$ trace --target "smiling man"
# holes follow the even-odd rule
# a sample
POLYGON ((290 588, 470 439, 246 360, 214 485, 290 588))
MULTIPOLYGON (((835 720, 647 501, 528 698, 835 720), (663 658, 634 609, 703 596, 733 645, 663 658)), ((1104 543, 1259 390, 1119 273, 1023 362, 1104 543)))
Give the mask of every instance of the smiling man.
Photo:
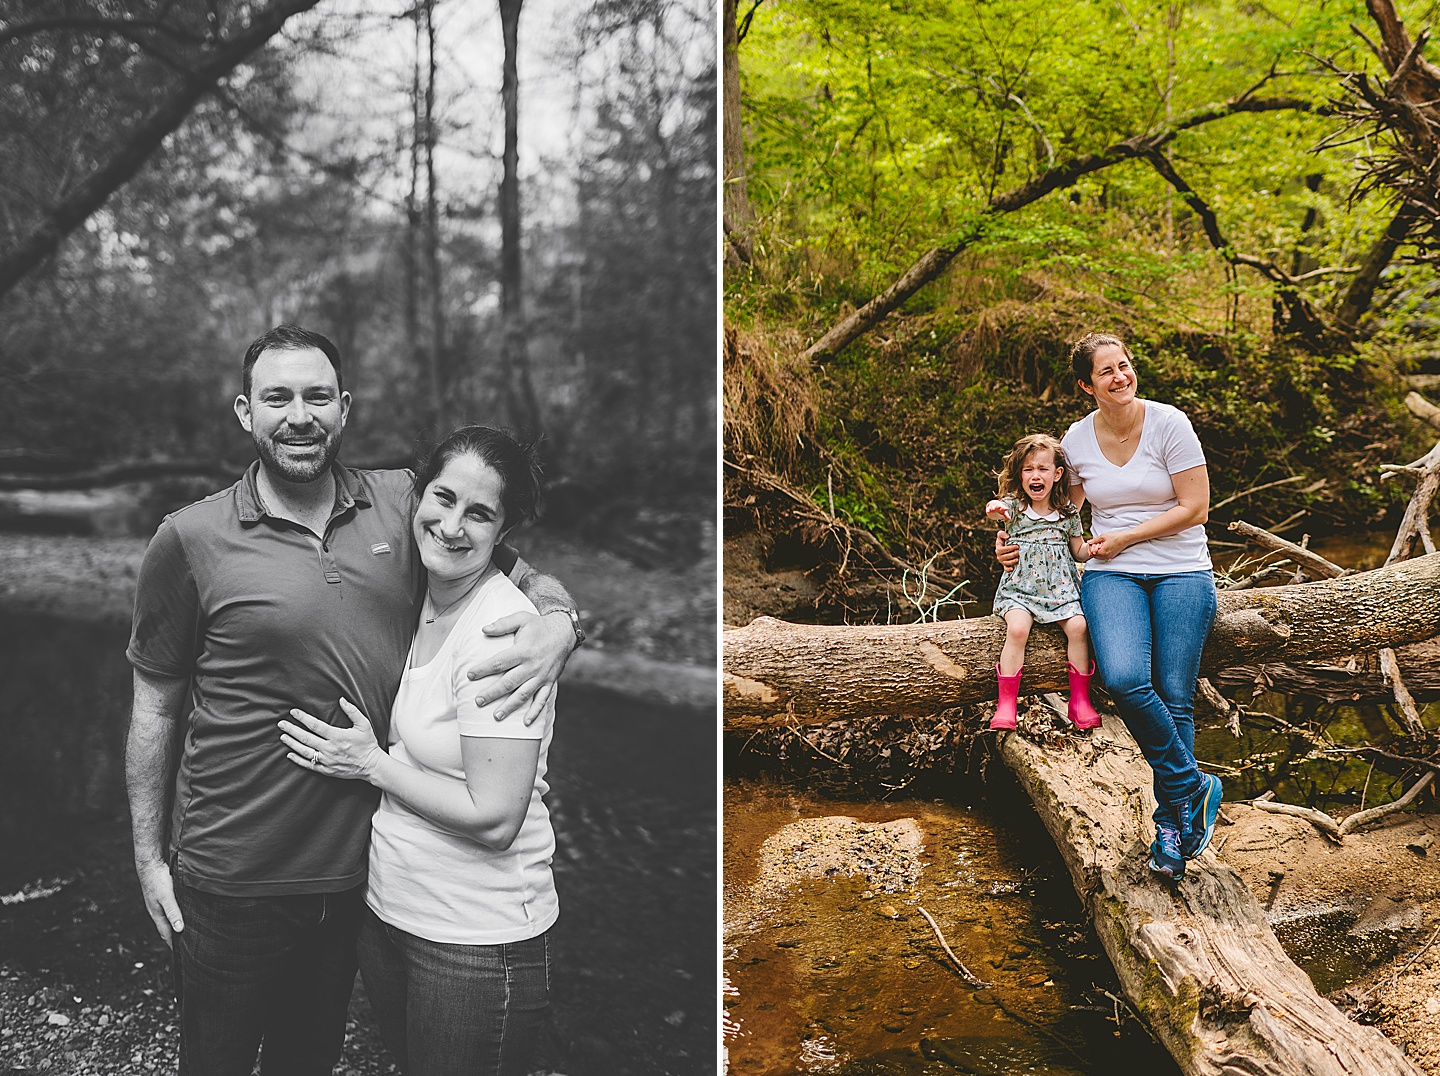
MULTIPOLYGON (((410 535, 415 502, 410 472, 351 470, 336 461, 350 407, 338 351, 327 338, 292 325, 262 334, 247 351, 235 414, 254 442, 259 459, 235 485, 166 517, 147 550, 139 577, 128 657, 134 669, 134 706, 125 756, 137 871, 149 915, 173 952, 181 1022, 180 1072, 210 1076, 249 1076, 258 1050, 266 1076, 329 1075, 340 1054, 355 967, 355 937, 363 902, 367 842, 377 794, 371 786, 310 773, 288 762, 276 722, 293 707, 348 725, 337 706, 342 696, 373 717, 381 743, 423 596, 423 570, 410 535)), ((498 710, 539 714, 580 635, 572 601, 557 581, 533 572, 501 545, 495 557, 542 613, 507 617, 485 631, 516 636, 511 647, 470 674, 499 677, 477 700, 481 705, 510 694, 498 710)))

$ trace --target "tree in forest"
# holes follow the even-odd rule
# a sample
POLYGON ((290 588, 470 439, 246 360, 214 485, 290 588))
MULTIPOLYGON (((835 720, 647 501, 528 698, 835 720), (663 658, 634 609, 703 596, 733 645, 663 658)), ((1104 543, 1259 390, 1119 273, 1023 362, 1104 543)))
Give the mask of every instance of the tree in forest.
POLYGON ((723 188, 723 227, 728 242, 727 257, 747 263, 751 257, 749 233, 753 220, 753 211, 748 198, 740 82, 739 47, 761 0, 753 0, 742 26, 739 20, 737 0, 724 0, 722 8, 722 48, 723 188))
POLYGON ((577 177, 577 242, 581 259, 579 309, 573 337, 583 395, 592 406, 563 432, 573 445, 586 446, 586 474, 644 499, 707 487, 713 476, 715 321, 716 68, 712 12, 698 0, 601 0, 592 6, 582 32, 587 109, 594 117, 585 135, 577 177))
POLYGON ((31 0, 12 6, 0 30, 0 67, 9 90, 0 101, 0 155, 12 164, 2 193, 6 211, 0 258, 0 297, 50 254, 122 184, 129 180, 206 94, 215 92, 226 77, 275 35, 291 16, 314 7, 318 0, 276 0, 258 7, 245 3, 130 4, 118 18, 108 4, 78 0, 56 14, 55 5, 31 0), (31 147, 51 141, 58 128, 68 143, 64 154, 35 154, 31 147), (35 137, 43 127, 51 138, 35 137))
POLYGON ((504 46, 502 93, 504 116, 503 172, 499 199, 502 230, 501 276, 502 334, 502 361, 508 408, 517 427, 528 437, 535 437, 542 428, 542 416, 530 374, 526 348, 522 278, 521 213, 518 168, 519 85, 517 63, 519 21, 523 0, 499 0, 504 46))

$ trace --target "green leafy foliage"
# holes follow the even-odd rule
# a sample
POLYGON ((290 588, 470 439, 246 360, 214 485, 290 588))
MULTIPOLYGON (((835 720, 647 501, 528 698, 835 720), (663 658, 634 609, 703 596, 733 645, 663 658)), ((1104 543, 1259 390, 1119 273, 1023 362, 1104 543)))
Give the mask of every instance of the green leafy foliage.
MULTIPOLYGON (((1260 273, 1222 259, 1193 210, 1147 162, 1130 160, 1094 172, 1014 213, 983 218, 988 201, 1053 167, 1239 96, 1292 99, 1307 107, 1231 116, 1182 130, 1165 149, 1170 163, 1213 212, 1227 247, 1301 278, 1302 294, 1321 311, 1336 303, 1394 210, 1376 198, 1353 200, 1349 149, 1314 149, 1337 123, 1323 113, 1337 86, 1320 57, 1353 69, 1377 65, 1349 26, 1370 24, 1363 2, 1113 2, 784 0, 761 5, 740 50, 749 196, 758 213, 754 261, 726 271, 726 318, 762 338, 811 340, 892 283, 926 251, 966 235, 969 245, 948 271, 816 372, 816 435, 843 472, 830 477, 837 493, 885 512, 884 535, 915 564, 937 553, 936 570, 985 585, 996 572, 981 508, 994 489, 993 471, 1018 436, 1038 429, 1060 434, 1090 409, 1068 369, 1069 344, 1090 328, 1120 331, 1134 348, 1142 394, 1183 407, 1199 431, 1211 465, 1212 504, 1239 495, 1214 518, 1277 524, 1303 510, 1307 531, 1375 523, 1409 491, 1376 481, 1378 465, 1422 453, 1429 443, 1402 414, 1394 360, 1423 369, 1440 335, 1433 271, 1401 256, 1385 272, 1358 348, 1320 355, 1274 335, 1275 286, 1260 273), (1250 488, 1298 474, 1304 479, 1253 493, 1250 488)), ((814 456, 788 462, 806 486, 825 479, 814 456)))

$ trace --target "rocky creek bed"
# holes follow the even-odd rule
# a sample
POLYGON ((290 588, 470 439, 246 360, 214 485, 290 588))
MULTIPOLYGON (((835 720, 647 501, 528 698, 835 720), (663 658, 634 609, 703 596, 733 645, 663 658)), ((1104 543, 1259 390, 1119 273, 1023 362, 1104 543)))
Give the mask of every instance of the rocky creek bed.
MULTIPOLYGON (((1114 1071, 1172 1072, 1173 1065, 1108 995, 1119 992, 1044 831, 1021 817, 1028 805, 1017 789, 1000 790, 990 803, 970 808, 943 801, 827 801, 783 785, 734 779, 726 784, 724 900, 727 1036, 732 1071, 757 1074, 802 1071, 903 1073, 996 1072, 1023 1063, 1054 1074, 1114 1071), (948 965, 921 908, 933 915, 957 956, 993 989, 974 991, 948 965), (1027 1020, 1089 1047, 1086 1060, 1068 1053, 1027 1020)), ((1217 849, 1259 897, 1286 949, 1337 1004, 1375 1023, 1425 1071, 1440 1074, 1440 941, 1425 949, 1440 924, 1440 865, 1434 861, 1440 818, 1410 814, 1332 845, 1307 822, 1232 802, 1224 808, 1217 849)))

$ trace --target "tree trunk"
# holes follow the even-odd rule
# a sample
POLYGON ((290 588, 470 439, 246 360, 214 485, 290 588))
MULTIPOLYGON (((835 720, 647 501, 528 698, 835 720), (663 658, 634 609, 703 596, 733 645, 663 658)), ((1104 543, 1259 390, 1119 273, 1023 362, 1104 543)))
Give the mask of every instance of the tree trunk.
POLYGON ((0 254, 0 297, 5 294, 36 265, 55 252, 65 237, 101 206, 113 192, 134 176, 168 135, 179 127, 201 96, 213 89, 217 82, 275 35, 292 15, 314 8, 319 0, 279 0, 254 12, 244 31, 214 43, 213 50, 198 66, 184 74, 179 86, 158 104, 152 115, 135 129, 128 142, 71 194, 50 208, 44 219, 12 249, 0 254))
POLYGON ((749 232, 754 217, 748 200, 741 106, 740 77, 738 53, 737 0, 723 0, 722 29, 723 37, 722 60, 723 164, 723 214, 724 230, 729 242, 727 249, 742 261, 749 261, 751 255, 749 232))
POLYGON ((409 151, 409 184, 405 202, 406 222, 403 253, 403 266, 405 277, 405 296, 404 313, 405 339, 413 367, 417 375, 423 370, 430 390, 430 412, 438 410, 439 400, 422 341, 419 312, 422 215, 419 192, 423 143, 424 115, 421 71, 422 55, 422 10, 418 6, 411 11, 414 22, 414 52, 412 68, 411 103, 412 126, 409 151))
MULTIPOLYGON (((727 729, 823 723, 841 718, 886 714, 927 714, 996 696, 995 664, 1006 633, 1002 619, 994 616, 949 622, 883 626, 799 626, 764 617, 724 635, 724 722, 727 729)), ((1202 674, 1237 665, 1324 660, 1424 640, 1440 633, 1440 557, 1439 553, 1369 572, 1301 585, 1220 593, 1217 618, 1202 658, 1202 674)), ((1057 627, 1036 628, 1029 639, 1023 691, 1060 690, 1066 685, 1064 637, 1057 627)))
POLYGON ((502 229, 501 284, 502 302, 502 362, 511 419, 528 438, 539 434, 539 411, 525 353, 525 332, 523 316, 520 203, 518 181, 518 24, 523 0, 499 0, 504 46, 502 89, 505 130, 500 206, 502 229))
POLYGON ((1151 772, 1121 722, 1111 718, 1089 738, 1066 738, 1041 746, 1014 732, 1000 736, 999 753, 1025 787, 1065 861, 1075 887, 1132 1006, 1187 1076, 1419 1076, 1419 1071, 1379 1031, 1353 1023, 1317 994, 1308 976, 1287 957, 1268 925, 1262 908, 1234 871, 1209 852, 1187 864, 1187 879, 1173 887, 1156 881, 1145 866, 1154 805, 1151 772))
POLYGON ((438 72, 434 15, 435 0, 425 0, 423 6, 427 44, 428 66, 423 105, 426 188, 424 227, 429 306, 429 342, 428 361, 432 418, 444 433, 446 392, 443 353, 445 335, 439 225, 438 186, 435 164, 437 129, 435 110, 436 85, 438 72))
POLYGON ((1335 319, 1341 330, 1353 332, 1360 319, 1370 308, 1376 287, 1384 270, 1390 263, 1396 251, 1420 218, 1419 211, 1408 203, 1401 206, 1382 235, 1375 241, 1336 308, 1335 319))

